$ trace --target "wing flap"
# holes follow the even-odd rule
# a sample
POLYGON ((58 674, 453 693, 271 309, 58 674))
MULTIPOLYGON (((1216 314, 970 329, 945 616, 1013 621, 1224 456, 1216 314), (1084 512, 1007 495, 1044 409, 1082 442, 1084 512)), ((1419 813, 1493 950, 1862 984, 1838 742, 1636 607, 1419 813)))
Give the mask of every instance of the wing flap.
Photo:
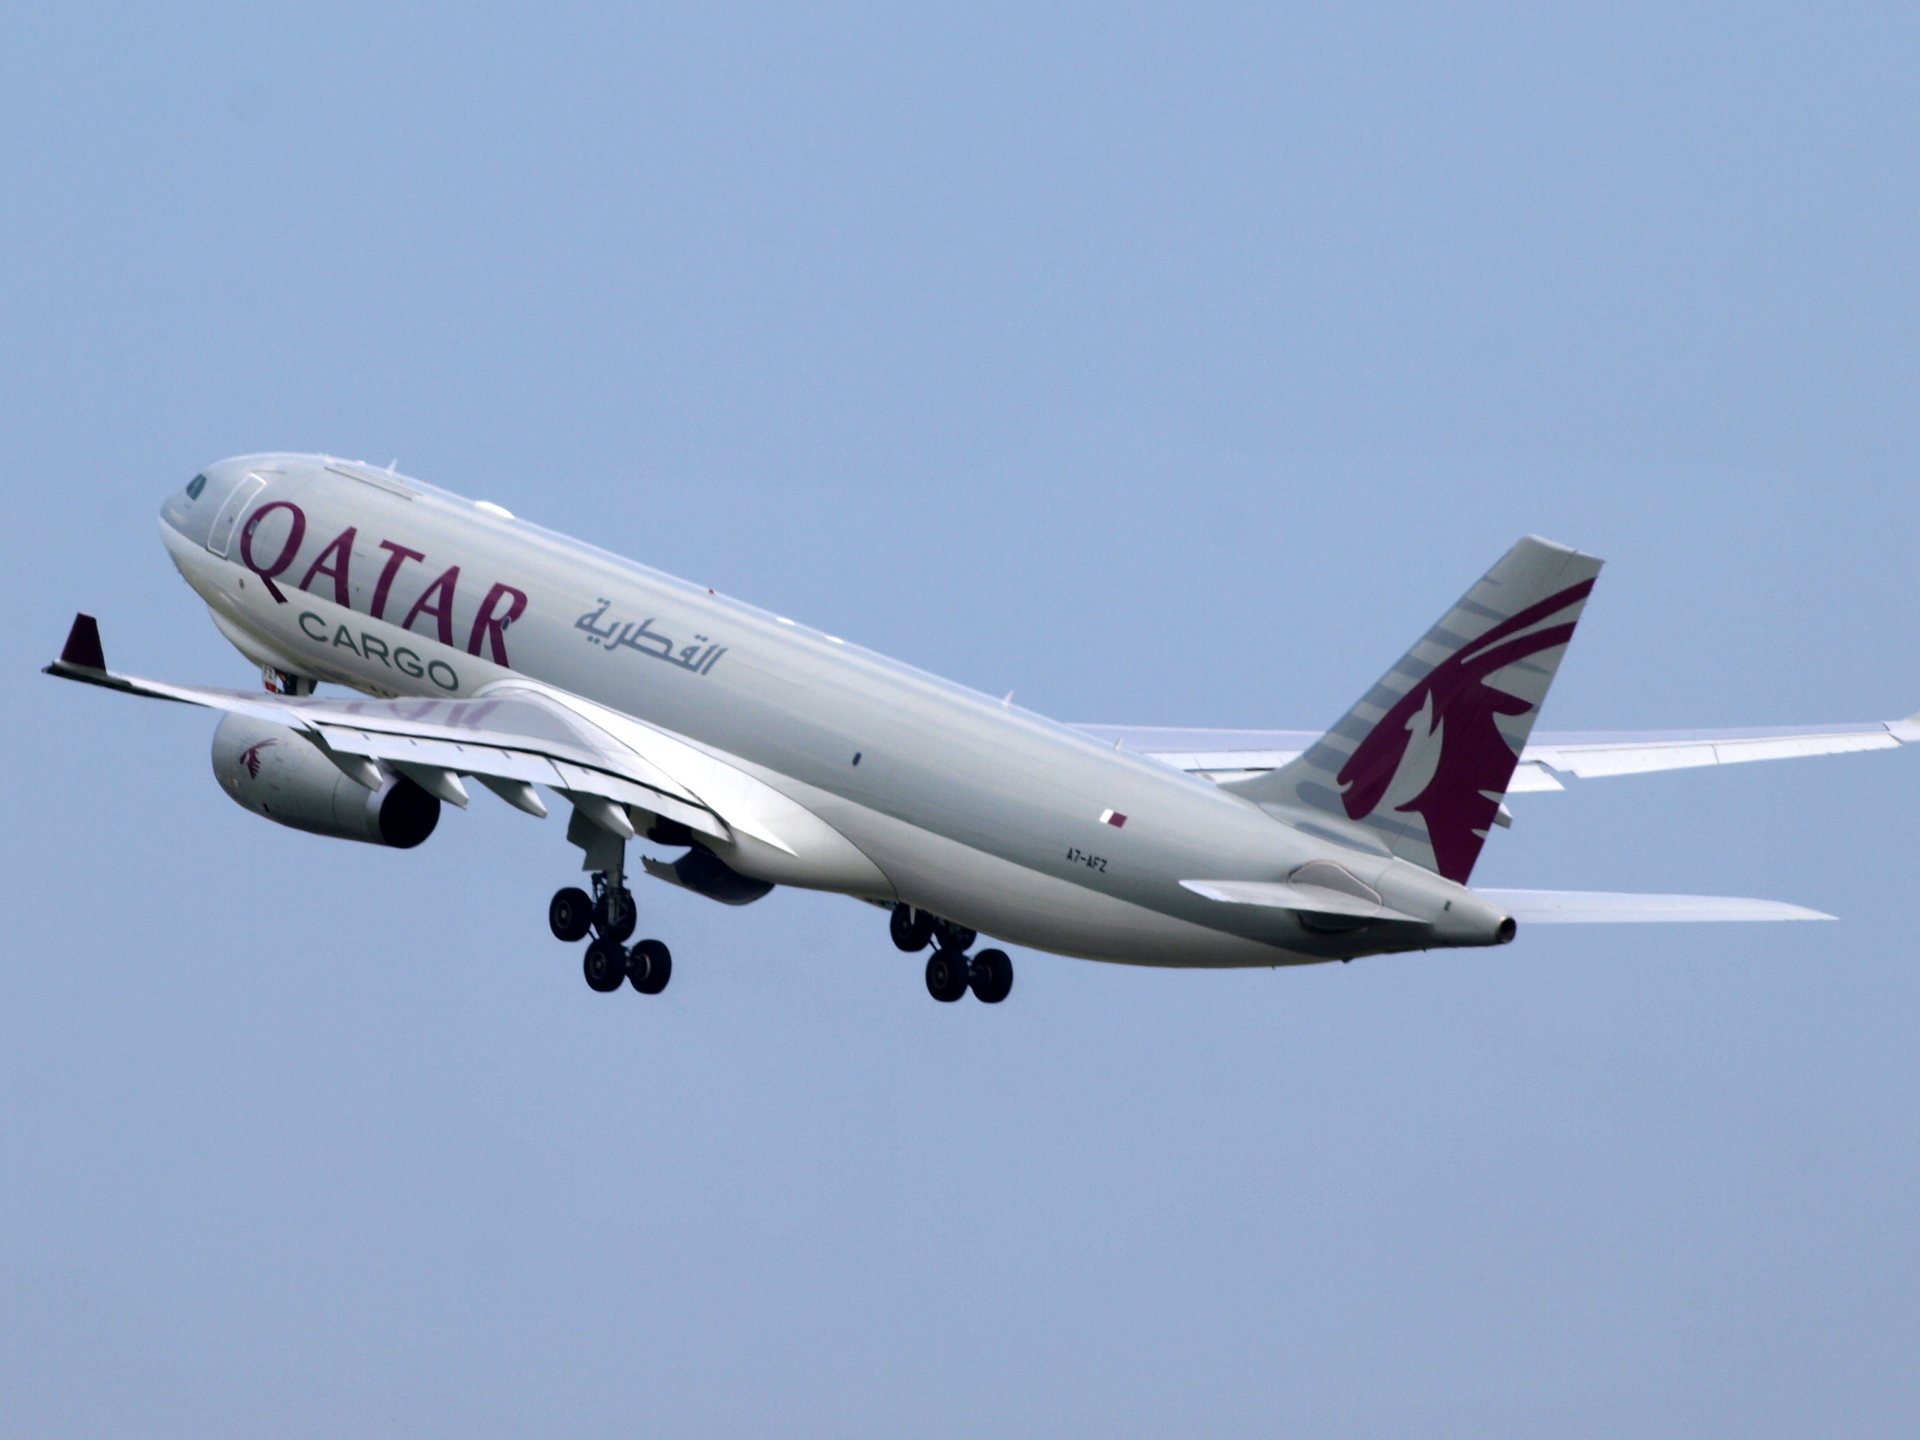
POLYGON ((1833 920, 1834 916, 1785 902, 1734 897, 1539 890, 1509 890, 1476 888, 1475 893, 1524 924, 1648 923, 1833 920))

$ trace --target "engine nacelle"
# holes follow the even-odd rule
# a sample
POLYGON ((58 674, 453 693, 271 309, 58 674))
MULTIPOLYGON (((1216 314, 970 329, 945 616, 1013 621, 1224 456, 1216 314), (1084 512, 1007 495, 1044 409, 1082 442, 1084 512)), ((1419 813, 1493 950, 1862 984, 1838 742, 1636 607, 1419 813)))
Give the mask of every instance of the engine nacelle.
POLYGON ((417 846, 433 832, 439 818, 441 801, 404 776, 392 775, 375 791, 348 777, 309 740, 290 727, 229 712, 223 717, 212 738, 212 765, 219 784, 241 806, 275 822, 315 834, 401 848, 417 846))
POLYGON ((744 905, 763 897, 774 888, 771 883, 739 874, 708 849, 696 847, 671 865, 674 877, 683 887, 725 904, 744 905))

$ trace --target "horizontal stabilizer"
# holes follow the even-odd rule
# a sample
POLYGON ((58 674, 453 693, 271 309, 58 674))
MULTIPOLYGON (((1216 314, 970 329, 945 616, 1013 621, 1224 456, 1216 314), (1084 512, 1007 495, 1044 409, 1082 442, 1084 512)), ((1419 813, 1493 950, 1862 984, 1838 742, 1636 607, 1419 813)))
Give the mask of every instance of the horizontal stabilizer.
POLYGON ((1832 920, 1836 917, 1804 907, 1776 901, 1731 897, 1567 891, 1476 889, 1474 893, 1524 924, 1583 923, 1629 923, 1832 920))
POLYGON ((1205 898, 1226 903, 1282 909, 1310 915, 1320 915, 1348 919, 1409 921, 1415 918, 1384 906, 1380 901, 1314 884, 1284 881, 1202 880, 1182 880, 1182 887, 1205 898))

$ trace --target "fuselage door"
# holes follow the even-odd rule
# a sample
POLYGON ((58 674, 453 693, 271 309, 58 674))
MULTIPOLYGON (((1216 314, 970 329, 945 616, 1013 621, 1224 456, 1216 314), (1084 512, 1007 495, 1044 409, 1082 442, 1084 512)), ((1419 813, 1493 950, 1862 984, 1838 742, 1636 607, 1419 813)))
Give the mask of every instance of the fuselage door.
POLYGON ((266 481, 255 475, 249 475, 231 491, 214 520, 208 533, 207 547, 212 554, 225 559, 229 551, 233 529, 239 518, 253 499, 264 488, 266 481))

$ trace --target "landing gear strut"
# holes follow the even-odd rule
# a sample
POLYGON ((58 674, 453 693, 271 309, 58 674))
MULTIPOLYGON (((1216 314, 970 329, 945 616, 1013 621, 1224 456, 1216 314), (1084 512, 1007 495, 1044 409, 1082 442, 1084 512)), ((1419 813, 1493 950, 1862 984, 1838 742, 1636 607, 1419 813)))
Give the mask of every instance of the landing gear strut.
POLYGON ((603 873, 594 875, 595 899, 577 887, 563 888, 554 895, 549 906, 549 924, 555 937, 573 943, 593 931, 595 937, 587 948, 582 966, 588 985, 597 992, 610 993, 629 980, 641 994, 656 995, 665 989, 671 976, 671 953, 660 940, 643 939, 628 949, 625 944, 637 926, 637 907, 631 892, 603 873))
POLYGON ((978 937, 975 931, 951 921, 937 920, 934 929, 934 942, 940 948, 963 953, 972 947, 978 937))
POLYGON ((597 934, 622 944, 631 937, 637 924, 637 909, 631 892, 623 885, 603 874, 593 876, 595 895, 592 907, 592 924, 597 934))
POLYGON ((897 947, 908 952, 922 950, 932 940, 935 948, 925 967, 926 987, 934 999, 946 1004, 956 1001, 970 989, 982 1003, 996 1004, 1006 999, 1013 985, 1013 966, 1007 954, 996 948, 983 949, 970 958, 966 953, 978 937, 974 930, 902 904, 895 907, 889 929, 897 947))
POLYGON ((643 939, 629 949, 626 944, 637 927, 637 904, 624 882, 625 838, 598 821, 577 803, 568 838, 583 849, 591 875, 592 894, 578 887, 564 887, 553 896, 549 906, 549 927, 558 939, 571 943, 594 934, 584 956, 583 971, 588 985, 598 993, 611 993, 629 981, 640 994, 655 995, 664 991, 671 977, 671 956, 667 946, 656 939, 643 939))

